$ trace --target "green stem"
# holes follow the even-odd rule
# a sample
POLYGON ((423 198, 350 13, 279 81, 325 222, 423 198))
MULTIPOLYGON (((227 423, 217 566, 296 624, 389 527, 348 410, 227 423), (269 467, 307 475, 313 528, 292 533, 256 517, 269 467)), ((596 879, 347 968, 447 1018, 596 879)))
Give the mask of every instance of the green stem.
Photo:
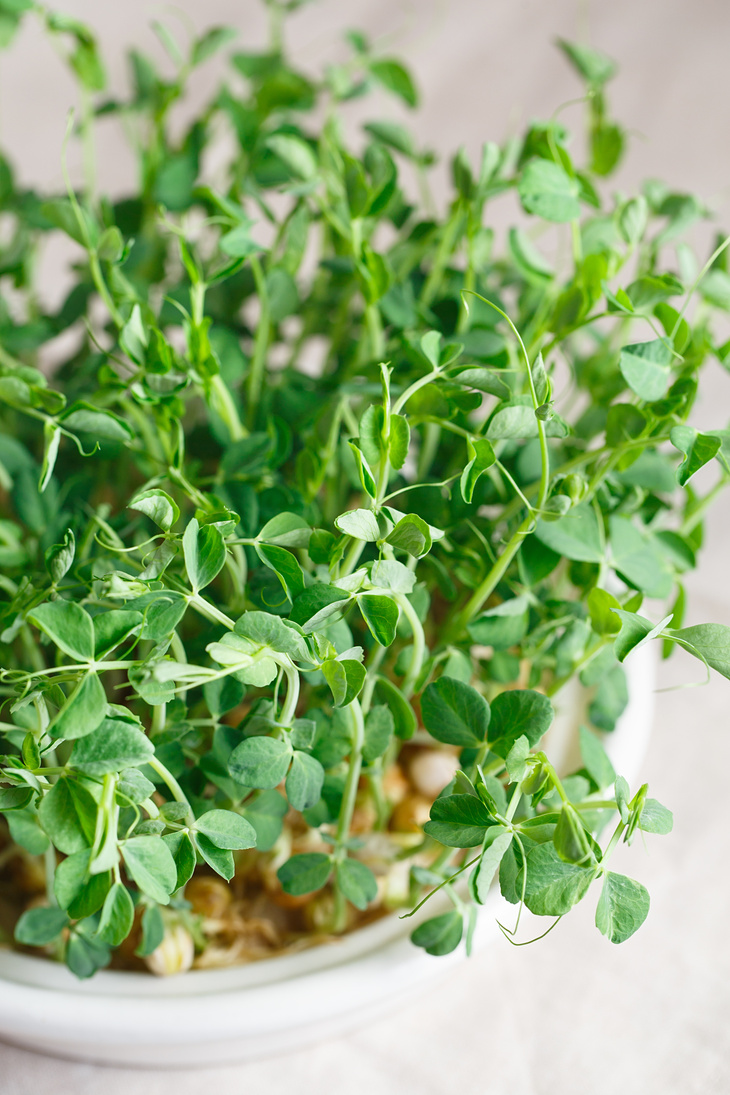
POLYGON ((453 619, 443 637, 443 642, 447 644, 452 641, 456 641, 462 635, 468 624, 479 611, 491 595, 505 573, 520 548, 525 537, 530 534, 535 521, 530 511, 515 532, 502 553, 461 611, 453 619))
POLYGON ((265 376, 266 359, 270 336, 270 304, 266 280, 260 261, 256 256, 252 256, 250 261, 260 305, 260 313, 254 343, 254 349, 247 381, 247 395, 248 401, 247 418, 249 429, 255 424, 265 376))
POLYGON ((279 662, 287 680, 287 690, 286 699, 282 707, 278 723, 285 727, 290 727, 295 717, 299 697, 300 687, 299 674, 295 667, 290 664, 285 664, 283 660, 279 662))
POLYGON ((221 624, 231 631, 234 626, 234 621, 215 606, 201 597, 199 593, 192 593, 189 598, 189 604, 194 608, 202 615, 206 616, 210 620, 221 624))
MULTIPOLYGON (((347 776, 337 824, 336 836, 339 852, 348 838, 355 805, 362 764, 362 752, 364 741, 364 720, 359 702, 356 698, 349 706, 352 723, 352 742, 347 776)), ((340 934, 346 926, 347 906, 346 898, 337 885, 335 891, 335 905, 333 919, 333 931, 340 934)))
POLYGON ((373 360, 380 362, 385 355, 385 344, 382 323, 379 310, 376 304, 367 304, 365 308, 365 321, 370 343, 371 355, 373 360))
POLYGON ((464 221, 464 214, 460 202, 457 202, 444 228, 443 234, 437 250, 433 265, 424 286, 421 296, 422 305, 429 306, 434 298, 440 285, 444 271, 452 255, 464 221))
POLYGON ((231 441, 237 441, 247 437, 249 432, 242 424, 234 401, 231 393, 220 374, 216 374, 209 379, 210 404, 223 421, 229 433, 231 441))
POLYGON ((411 660, 400 690, 406 699, 410 699, 415 691, 415 686, 422 667, 425 654, 425 638, 422 625, 414 607, 404 594, 396 594, 395 599, 403 612, 411 627, 413 638, 411 660))
POLYGON ((195 824, 195 815, 186 796, 177 780, 162 762, 156 757, 152 757, 147 762, 152 769, 159 775, 170 791, 175 801, 182 803, 187 807, 187 811, 185 819, 187 825, 192 829, 195 824))

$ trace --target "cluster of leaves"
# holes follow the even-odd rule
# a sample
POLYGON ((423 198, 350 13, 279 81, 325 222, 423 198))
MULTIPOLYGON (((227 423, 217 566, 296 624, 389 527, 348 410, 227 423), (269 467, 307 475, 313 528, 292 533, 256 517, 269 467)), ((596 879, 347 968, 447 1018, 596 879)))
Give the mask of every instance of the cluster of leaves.
POLYGON ((169 121, 193 71, 229 45, 235 33, 216 27, 184 47, 158 27, 171 62, 166 76, 141 52, 130 53, 132 89, 127 99, 104 99, 104 69, 90 30, 23 0, 0 0, 0 36, 6 42, 27 8, 64 42, 82 90, 82 135, 90 147, 96 116, 116 116, 132 132, 140 163, 138 191, 116 202, 96 196, 93 183, 50 197, 18 186, 9 162, 0 158, 0 202, 8 228, 0 248, 0 641, 3 645, 0 804, 12 841, 47 860, 50 905, 24 913, 15 936, 24 945, 53 945, 80 977, 103 965, 142 913, 141 955, 152 952, 165 930, 159 907, 178 906, 197 863, 231 879, 238 849, 270 850, 292 808, 330 849, 294 855, 278 871, 283 890, 297 896, 332 887, 335 931, 345 926, 347 901, 363 910, 376 896, 376 881, 350 831, 358 788, 373 796, 379 829, 390 819, 383 777, 409 739, 461 749, 461 771, 436 801, 416 854, 433 851, 430 868, 413 867, 414 896, 443 887, 455 908, 419 926, 412 938, 434 954, 457 946, 498 870, 504 896, 538 914, 560 917, 601 877, 597 925, 615 943, 627 938, 647 916, 647 891, 605 866, 619 839, 671 828, 669 811, 616 776, 593 729, 582 729, 583 769, 562 780, 539 746, 553 716, 549 697, 577 676, 590 691, 589 717, 596 731, 611 731, 628 700, 622 660, 639 644, 658 637, 730 677, 730 629, 717 625, 682 628, 683 574, 695 565, 705 510, 730 477, 730 431, 699 432, 687 424, 704 362, 730 358, 715 332, 717 313, 730 310, 724 243, 699 271, 682 234, 707 213, 696 199, 653 182, 630 199, 601 191, 627 143, 605 104, 611 62, 582 46, 562 45, 586 86, 590 146, 584 167, 570 153, 569 133, 553 116, 503 146, 488 142, 475 169, 462 149, 452 160, 454 196, 443 218, 409 197, 401 169, 415 170, 425 190, 433 157, 393 120, 365 124, 364 142, 345 137, 340 106, 378 86, 415 107, 417 92, 405 66, 350 34, 351 58, 314 79, 291 66, 281 45, 281 17, 292 5, 269 0, 273 39, 268 51, 231 53, 217 94, 178 136, 169 121), (49 312, 38 291, 36 256, 49 234, 61 232, 73 250, 72 284, 60 309, 49 312), (503 250, 485 220, 489 202, 512 192, 519 203, 503 250), (222 128, 234 139, 213 183, 205 173, 206 152, 222 128), (672 600, 671 615, 656 625, 638 613, 644 597, 672 600), (60 333, 72 348, 49 380, 43 354, 60 333), (696 494, 688 480, 712 462, 717 483, 696 494), (597 839, 611 815, 619 819, 604 851, 597 839), (468 901, 453 881, 472 864, 468 901))

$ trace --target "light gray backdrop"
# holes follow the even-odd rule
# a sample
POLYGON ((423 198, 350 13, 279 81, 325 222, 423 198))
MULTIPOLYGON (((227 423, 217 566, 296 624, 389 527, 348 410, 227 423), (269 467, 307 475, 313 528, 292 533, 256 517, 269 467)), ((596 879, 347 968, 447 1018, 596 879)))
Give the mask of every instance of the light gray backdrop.
MULTIPOLYGON (((650 918, 639 934, 617 949, 593 929, 591 908, 580 909, 538 946, 515 950, 504 942, 481 954, 401 1013, 345 1038, 274 1060, 198 1073, 129 1073, 49 1060, 0 1045, 1 1095, 126 1093, 196 1095, 202 1090, 316 1093, 335 1091, 340 1095, 450 1095, 457 1092, 496 1095, 645 1095, 725 1095, 730 1088, 730 970, 727 924, 730 827, 724 801, 730 764, 730 685, 715 676, 711 686, 658 694, 653 742, 642 770, 656 796, 676 812, 673 836, 651 839, 646 856, 637 845, 625 868, 648 885, 653 900, 650 918)), ((616 0, 612 3, 553 0, 321 0, 292 19, 290 37, 298 63, 307 68, 343 55, 341 30, 356 25, 406 51, 423 91, 424 107, 414 123, 422 141, 446 153, 462 142, 474 154, 483 139, 500 138, 532 116, 548 116, 557 105, 579 93, 579 85, 551 43, 556 36, 575 38, 589 31, 591 42, 619 59, 622 70, 610 93, 618 115, 634 132, 631 157, 619 180, 626 187, 648 175, 661 176, 677 188, 694 189, 728 221, 730 100, 727 94, 730 6, 722 0, 616 0)), ((0 142, 11 151, 27 181, 60 187, 59 148, 73 88, 48 44, 30 28, 0 66, 0 142)), ((176 10, 200 29, 214 22, 237 25, 248 48, 264 42, 264 22, 255 0, 181 0, 174 8, 141 0, 66 0, 64 10, 97 26, 115 86, 125 79, 121 48, 131 43, 160 54, 147 23, 161 17, 174 24, 176 10)), ((730 622, 730 589, 727 576, 730 506, 727 500, 711 515, 701 574, 690 579, 692 621, 730 622)), ((99 139, 102 186, 120 193, 131 179, 128 156, 110 126, 99 139)), ((705 426, 725 426, 730 415, 730 377, 717 366, 696 420, 705 426)), ((700 679, 699 665, 680 654, 660 671, 663 686, 700 679)), ((383 98, 379 112, 399 110, 383 98)), ((202 74, 196 94, 208 86, 202 74)))

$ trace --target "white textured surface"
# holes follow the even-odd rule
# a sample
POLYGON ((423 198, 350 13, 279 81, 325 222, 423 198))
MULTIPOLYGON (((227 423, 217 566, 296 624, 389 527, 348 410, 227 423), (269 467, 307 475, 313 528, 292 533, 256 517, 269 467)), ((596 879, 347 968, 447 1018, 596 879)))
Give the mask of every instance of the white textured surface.
MULTIPOLYGON (((477 1092, 493 1095, 654 1095, 725 1095, 730 1089, 730 954, 726 929, 730 884, 721 876, 730 854, 725 775, 730 770, 729 685, 715 676, 710 687, 659 694, 653 741, 643 770, 654 794, 675 811, 675 832, 670 838, 651 838, 646 856, 637 843, 623 860, 625 870, 647 884, 653 897, 650 918, 639 934, 621 947, 612 947, 594 929, 588 904, 537 946, 514 950, 505 942, 490 948, 398 1014, 346 1036, 273 1060, 200 1072, 137 1073, 59 1062, 0 1045, 1 1094, 126 1095, 132 1085, 145 1095, 195 1095, 208 1089, 303 1095, 333 1091, 341 1095, 442 1095, 477 1092)), ((362 25, 377 33, 399 29, 397 47, 406 46, 421 81, 427 106, 418 124, 423 141, 444 151, 463 141, 471 149, 526 117, 543 114, 576 93, 576 84, 548 43, 556 35, 575 36, 587 5, 571 0, 417 0, 326 0, 298 15, 300 54, 319 59, 328 53, 338 27, 362 25)), ((730 181, 726 55, 730 39, 730 6, 719 0, 622 0, 600 5, 593 0, 589 17, 594 42, 621 59, 623 70, 612 96, 617 112, 650 140, 637 140, 626 181, 651 172, 721 203, 730 181)), ((27 163, 26 177, 59 182, 56 151, 70 92, 49 52, 29 34, 17 59, 2 64, 3 136, 27 163)), ((730 507, 727 502, 710 519, 702 575, 691 579, 692 619, 730 623, 730 593, 726 576, 730 507)), ((162 9, 143 0, 66 0, 65 10, 103 24, 108 49, 139 37, 139 13, 159 15, 162 9)), ((197 24, 230 21, 261 28, 253 0, 177 0, 197 24)), ((725 424, 730 412, 730 379, 717 368, 700 412, 703 425, 725 424)), ((698 665, 680 654, 661 670, 664 686, 701 678, 698 665)), ((117 177, 118 150, 109 137, 103 146, 102 179, 117 177)))

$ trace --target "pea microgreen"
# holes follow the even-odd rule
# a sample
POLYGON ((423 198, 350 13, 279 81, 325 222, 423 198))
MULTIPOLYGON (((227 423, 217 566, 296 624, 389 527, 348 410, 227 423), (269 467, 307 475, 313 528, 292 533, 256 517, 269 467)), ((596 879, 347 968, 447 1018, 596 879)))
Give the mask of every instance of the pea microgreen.
POLYGON ((585 90, 588 158, 577 157, 556 114, 503 145, 489 142, 474 161, 461 148, 451 160, 453 193, 443 214, 426 197, 433 157, 400 122, 373 117, 359 131, 342 124, 351 101, 378 87, 415 109, 419 93, 405 65, 350 33, 350 58, 315 79, 293 67, 283 46, 282 18, 296 3, 268 0, 273 41, 263 52, 240 49, 234 30, 219 27, 183 43, 164 30, 171 70, 132 50, 130 89, 110 99, 93 32, 79 23, 24 2, 4 6, 3 45, 23 20, 36 19, 61 43, 84 103, 66 138, 86 146, 86 182, 41 196, 0 156, 0 506, 0 642, 2 862, 16 855, 45 861, 47 905, 20 901, 15 941, 56 954, 81 978, 116 960, 118 946, 149 957, 175 917, 191 925, 199 952, 209 944, 184 895, 190 878, 249 873, 290 906, 310 900, 313 931, 341 932, 377 907, 416 908, 438 889, 454 906, 416 927, 412 941, 434 955, 472 941, 475 905, 483 904, 495 877, 509 902, 555 920, 595 891, 597 928, 615 944, 632 936, 650 910, 646 889, 608 866, 618 842, 671 830, 671 812, 615 772, 603 745, 629 700, 622 662, 655 638, 730 679, 730 628, 717 623, 683 627, 683 575, 696 564, 706 510, 730 479, 730 433, 724 419, 702 433, 687 423, 706 362, 730 360, 719 333, 730 304, 727 240, 697 262, 683 236, 708 214, 701 201, 654 181, 628 197, 607 182, 631 143, 606 102, 614 63, 587 47, 560 43, 585 90), (577 677, 590 692, 579 772, 557 772, 543 744, 559 689, 577 677), (94 131, 99 118, 132 135, 140 184, 118 199, 98 195, 93 174, 94 131), (47 240, 63 236, 71 257, 62 305, 48 306, 40 283, 47 240), (201 65, 217 66, 216 89, 201 110, 177 124, 189 81, 201 65), (452 765, 426 798, 414 794, 418 757, 452 765), (389 870, 411 857, 410 892, 387 904, 389 870), (503 241, 490 226, 491 202, 512 200, 512 225, 503 241), (669 615, 645 608, 644 598, 668 600, 669 615))

